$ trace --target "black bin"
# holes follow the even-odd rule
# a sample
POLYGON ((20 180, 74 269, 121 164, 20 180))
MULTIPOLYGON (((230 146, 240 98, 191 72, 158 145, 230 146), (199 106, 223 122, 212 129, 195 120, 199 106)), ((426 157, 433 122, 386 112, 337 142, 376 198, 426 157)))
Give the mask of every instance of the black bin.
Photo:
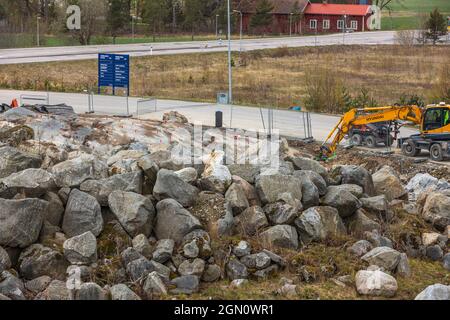
POLYGON ((216 128, 222 128, 223 126, 223 112, 219 111, 217 111, 216 114, 216 128))

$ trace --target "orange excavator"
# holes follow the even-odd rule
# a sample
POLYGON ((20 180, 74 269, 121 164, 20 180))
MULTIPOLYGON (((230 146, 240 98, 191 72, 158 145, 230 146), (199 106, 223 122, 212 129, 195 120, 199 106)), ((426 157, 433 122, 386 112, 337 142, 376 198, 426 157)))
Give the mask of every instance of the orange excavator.
MULTIPOLYGON (((391 106, 372 108, 353 109, 344 114, 338 123, 331 132, 322 146, 320 157, 323 161, 334 155, 340 142, 351 134, 354 128, 380 123, 395 123, 395 137, 392 138, 398 140, 398 145, 402 150, 403 154, 413 157, 418 156, 422 150, 429 151, 431 160, 441 161, 450 156, 450 106, 445 103, 437 105, 430 105, 425 108, 414 106, 391 106), (420 125, 420 134, 415 135, 405 138, 398 138, 398 121, 403 121, 410 122, 416 125, 420 125)), ((352 138, 353 141, 360 141, 365 140, 373 142, 374 136, 370 134, 364 137, 352 138)), ((388 139, 391 139, 391 134, 388 131, 388 139)), ((392 144, 388 141, 387 145, 392 144)))

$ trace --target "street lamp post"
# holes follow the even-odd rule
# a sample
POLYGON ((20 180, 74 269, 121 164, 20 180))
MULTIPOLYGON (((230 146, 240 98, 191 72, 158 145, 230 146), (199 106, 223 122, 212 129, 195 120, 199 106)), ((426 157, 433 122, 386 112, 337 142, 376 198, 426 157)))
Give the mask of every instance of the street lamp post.
POLYGON ((289 35, 291 38, 292 34, 292 22, 293 14, 291 11, 290 15, 289 26, 289 35))
POLYGON ((219 14, 216 14, 216 24, 215 28, 216 26, 215 30, 216 40, 218 37, 218 22, 219 14))
POLYGON ((37 16, 37 45, 39 48, 40 44, 40 20, 41 18, 39 14, 37 16))
POLYGON ((131 16, 132 20, 132 41, 134 44, 135 40, 135 16, 134 14, 131 16))
POLYGON ((347 16, 344 11, 343 19, 344 17, 343 24, 344 22, 343 31, 343 45, 345 45, 345 36, 346 30, 347 20, 346 22, 347 18, 347 16))
POLYGON ((243 30, 243 16, 242 11, 234 10, 232 11, 235 13, 241 14, 240 15, 240 50, 240 54, 242 51, 242 46, 243 30))

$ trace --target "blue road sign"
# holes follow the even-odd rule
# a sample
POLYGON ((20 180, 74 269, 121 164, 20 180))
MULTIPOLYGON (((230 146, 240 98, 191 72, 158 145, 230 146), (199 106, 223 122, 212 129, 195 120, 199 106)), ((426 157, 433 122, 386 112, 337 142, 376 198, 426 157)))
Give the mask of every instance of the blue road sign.
POLYGON ((129 55, 103 54, 99 54, 98 59, 98 90, 100 94, 101 87, 113 87, 113 94, 115 94, 115 88, 123 88, 127 89, 128 96, 130 91, 129 84, 129 71, 130 73, 129 65, 130 59, 129 55))

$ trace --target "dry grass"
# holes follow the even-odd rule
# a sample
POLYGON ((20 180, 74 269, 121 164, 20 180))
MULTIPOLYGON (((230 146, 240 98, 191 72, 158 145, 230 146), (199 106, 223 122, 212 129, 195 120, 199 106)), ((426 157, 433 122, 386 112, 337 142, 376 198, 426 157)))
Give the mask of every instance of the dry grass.
MULTIPOLYGON (((240 59, 235 53, 234 84, 235 103, 253 105, 275 105, 286 107, 304 103, 305 98, 307 73, 322 72, 332 72, 350 93, 356 94, 364 87, 382 104, 396 102, 402 94, 419 94, 430 101, 437 91, 441 92, 448 83, 448 79, 439 82, 439 77, 448 74, 442 71, 450 64, 450 47, 354 46, 334 46, 328 47, 291 49, 285 48, 244 53, 240 59)), ((133 58, 132 65, 132 95, 151 96, 201 101, 215 101, 216 93, 227 89, 227 72, 226 55, 221 52, 211 54, 198 54, 133 58)), ((96 88, 97 61, 85 61, 45 63, 0 66, 0 87, 5 88, 41 90, 80 92, 88 87, 96 88)))

